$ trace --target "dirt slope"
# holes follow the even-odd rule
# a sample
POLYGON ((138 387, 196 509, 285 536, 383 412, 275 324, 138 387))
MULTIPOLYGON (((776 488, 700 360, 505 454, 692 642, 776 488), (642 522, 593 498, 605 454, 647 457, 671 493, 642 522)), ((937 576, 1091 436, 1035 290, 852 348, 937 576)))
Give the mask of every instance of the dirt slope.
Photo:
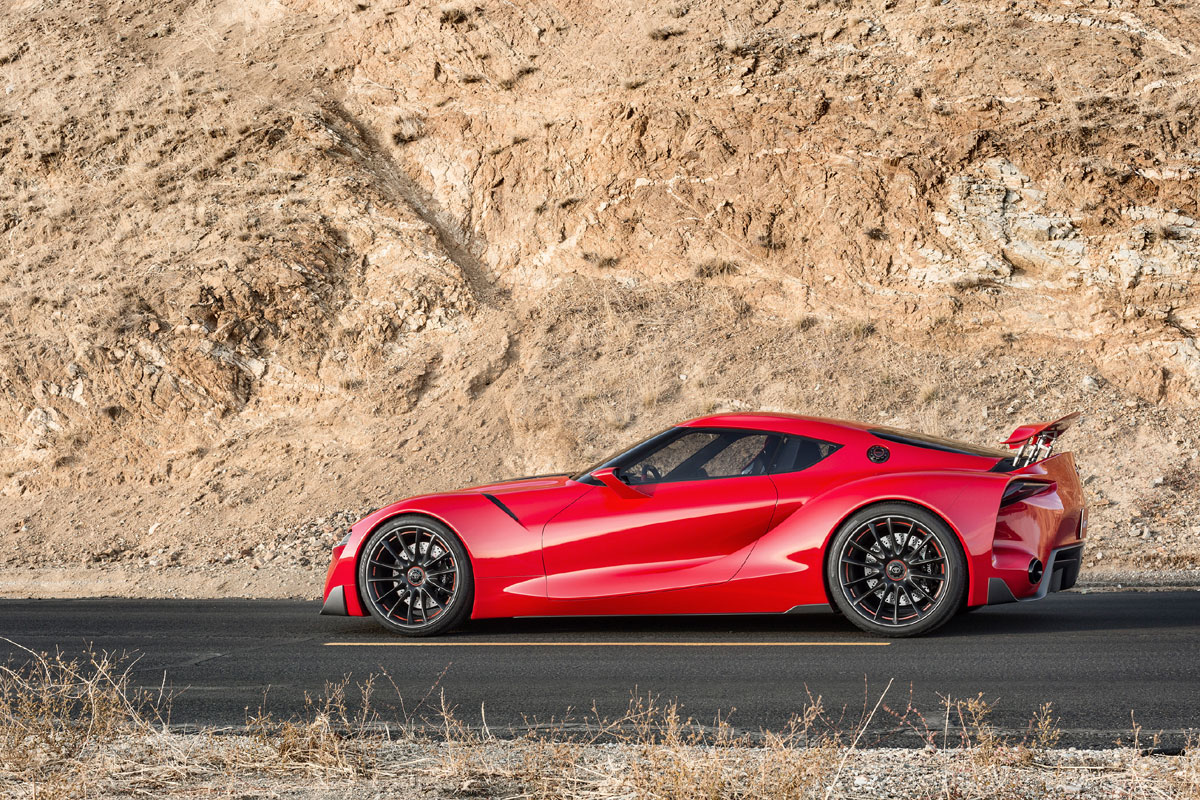
POLYGON ((398 496, 509 475, 575 468, 676 419, 720 408, 769 408, 877 420, 988 442, 1022 422, 1080 409, 1088 416, 1070 436, 1094 502, 1093 578, 1121 568, 1193 569, 1200 564, 1200 347, 1200 62, 1200 12, 1188 2, 755 2, 450 4, 277 0, 67 3, 18 0, 0 9, 0 481, 1 593, 310 594, 347 519, 398 496))

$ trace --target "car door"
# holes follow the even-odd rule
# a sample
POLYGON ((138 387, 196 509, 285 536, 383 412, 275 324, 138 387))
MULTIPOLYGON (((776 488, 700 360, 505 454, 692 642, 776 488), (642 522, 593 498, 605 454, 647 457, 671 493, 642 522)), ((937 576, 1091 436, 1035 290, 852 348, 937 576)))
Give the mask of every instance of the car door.
POLYGON ((543 530, 543 551, 549 597, 560 599, 581 599, 671 590, 723 582, 732 578, 759 537, 768 529, 778 493, 767 473, 780 437, 760 431, 682 428, 650 453, 643 452, 605 476, 611 485, 598 484, 549 521, 543 530))

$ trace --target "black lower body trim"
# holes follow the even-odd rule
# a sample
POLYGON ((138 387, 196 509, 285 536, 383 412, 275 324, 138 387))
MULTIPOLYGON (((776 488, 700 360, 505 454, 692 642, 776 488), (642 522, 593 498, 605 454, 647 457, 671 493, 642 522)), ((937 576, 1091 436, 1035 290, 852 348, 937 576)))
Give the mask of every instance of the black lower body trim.
POLYGON ((1017 602, 1017 598, 1013 594, 1011 590, 1003 579, 995 577, 991 577, 988 583, 987 605, 994 605, 1017 602))
POLYGON ((987 605, 994 605, 1015 602, 1023 602, 1041 599, 1048 593, 1062 591, 1072 588, 1077 581, 1081 566, 1084 544, 1080 543, 1057 549, 1051 552, 1042 578, 1034 594, 1025 598, 1016 598, 1003 580, 995 577, 989 579, 987 605))
POLYGON ((319 615, 348 616, 345 600, 343 586, 336 586, 331 590, 322 607, 319 615))

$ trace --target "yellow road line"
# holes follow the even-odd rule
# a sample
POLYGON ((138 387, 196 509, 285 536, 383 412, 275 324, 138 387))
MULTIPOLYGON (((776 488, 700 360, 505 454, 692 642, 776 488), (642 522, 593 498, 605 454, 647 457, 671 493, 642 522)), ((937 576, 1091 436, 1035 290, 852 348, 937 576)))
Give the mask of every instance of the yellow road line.
POLYGON ((535 641, 523 642, 519 641, 511 642, 406 642, 327 642, 323 646, 342 647, 604 647, 822 647, 856 647, 889 646, 891 642, 868 641, 864 642, 678 642, 596 641, 574 642, 535 641))

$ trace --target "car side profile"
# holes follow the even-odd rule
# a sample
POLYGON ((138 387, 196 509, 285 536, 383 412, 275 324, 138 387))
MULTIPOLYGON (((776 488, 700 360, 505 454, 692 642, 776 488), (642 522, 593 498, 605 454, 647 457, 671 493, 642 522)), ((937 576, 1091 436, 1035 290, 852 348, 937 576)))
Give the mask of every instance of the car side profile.
POLYGON ((864 631, 890 637, 928 634, 961 611, 991 604, 1035 600, 1076 583, 1088 524, 1081 486, 1070 452, 1053 454, 1053 443, 1079 415, 1020 427, 1005 442, 1009 450, 985 448, 874 425, 777 413, 737 413, 706 416, 681 423, 580 474, 525 478, 402 500, 375 511, 354 525, 334 550, 326 581, 322 614, 373 616, 385 629, 417 637, 447 632, 468 618, 581 615, 780 614, 817 609, 834 609, 864 631))

